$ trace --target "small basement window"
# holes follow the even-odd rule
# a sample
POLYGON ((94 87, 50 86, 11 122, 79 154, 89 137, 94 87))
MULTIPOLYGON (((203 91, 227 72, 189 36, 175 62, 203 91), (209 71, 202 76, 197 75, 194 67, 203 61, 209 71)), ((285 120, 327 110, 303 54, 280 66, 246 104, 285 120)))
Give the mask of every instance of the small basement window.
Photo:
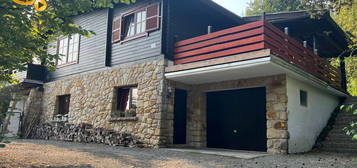
POLYGON ((136 116, 136 112, 138 99, 138 90, 136 86, 132 86, 128 87, 118 87, 113 90, 115 90, 114 101, 114 107, 112 115, 114 117, 134 117, 136 116))
POLYGON ((300 90, 300 105, 303 106, 307 107, 308 105, 308 95, 306 91, 302 90, 300 90))
POLYGON ((59 121, 67 121, 68 119, 69 108, 70 102, 70 95, 60 95, 62 96, 57 96, 57 100, 56 105, 57 103, 57 108, 56 113, 54 117, 54 120, 59 121))

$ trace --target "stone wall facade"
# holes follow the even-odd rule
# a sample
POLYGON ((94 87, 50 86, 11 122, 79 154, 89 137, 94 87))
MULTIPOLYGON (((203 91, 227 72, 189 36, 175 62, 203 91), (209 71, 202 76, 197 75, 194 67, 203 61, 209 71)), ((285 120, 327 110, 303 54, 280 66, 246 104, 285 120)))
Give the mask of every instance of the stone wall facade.
POLYGON ((173 144, 173 128, 175 92, 175 88, 183 89, 188 91, 187 104, 187 146, 194 147, 207 147, 206 100, 206 92, 214 90, 224 90, 244 88, 266 87, 267 148, 269 153, 287 153, 288 149, 287 112, 286 75, 281 75, 255 78, 196 85, 188 85, 166 80, 164 77, 165 60, 159 60, 140 64, 123 67, 112 68, 103 71, 84 74, 44 84, 44 90, 42 99, 42 108, 43 114, 41 119, 41 123, 54 123, 53 118, 56 113, 56 105, 57 97, 63 95, 70 95, 69 119, 67 124, 76 125, 87 124, 94 128, 122 134, 130 134, 134 139, 148 147, 155 147, 173 144), (117 118, 113 119, 112 115, 116 87, 129 86, 136 85, 138 89, 138 102, 136 112, 136 117, 125 118, 117 118))
POLYGON ((53 118, 56 113, 56 102, 57 96, 66 95, 70 95, 69 117, 68 124, 89 124, 96 128, 100 128, 106 130, 111 130, 122 133, 129 133, 139 140, 150 147, 157 146, 161 143, 160 139, 161 135, 160 127, 162 111, 164 82, 164 60, 159 60, 155 61, 124 67, 113 68, 103 71, 84 74, 44 84, 43 105, 43 110, 42 123, 53 122, 53 118), (124 118, 119 118, 113 119, 111 114, 113 111, 113 103, 115 94, 114 87, 131 86, 136 85, 138 89, 138 99, 136 113, 136 117, 124 118))
MULTIPOLYGON (((267 130, 267 148, 269 153, 276 153, 283 154, 287 153, 288 147, 287 114, 287 104, 286 81, 286 75, 278 75, 276 76, 263 77, 228 81, 198 85, 186 85, 171 81, 169 83, 170 87, 183 89, 188 91, 187 110, 187 146, 196 147, 207 147, 207 137, 206 133, 207 129, 206 120, 206 96, 205 92, 216 90, 226 90, 243 88, 266 87, 266 108, 267 130)), ((173 131, 174 93, 168 99, 167 117, 166 123, 167 121, 168 142, 172 144, 173 131)))

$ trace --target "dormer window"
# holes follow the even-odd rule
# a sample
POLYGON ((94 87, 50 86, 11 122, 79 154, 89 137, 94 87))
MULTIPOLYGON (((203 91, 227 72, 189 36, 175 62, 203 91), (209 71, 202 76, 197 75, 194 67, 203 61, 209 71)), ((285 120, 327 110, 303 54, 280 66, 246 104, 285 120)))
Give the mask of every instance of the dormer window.
POLYGON ((78 62, 79 52, 80 40, 80 36, 79 34, 75 34, 71 36, 60 37, 58 40, 57 45, 57 54, 59 55, 59 59, 57 61, 57 65, 60 66, 66 65, 73 64, 78 62))
POLYGON ((160 18, 159 13, 160 13, 159 8, 160 4, 156 3, 143 8, 140 8, 131 12, 125 13, 123 14, 119 17, 115 18, 113 22, 112 41, 115 42, 128 40, 139 37, 146 36, 148 32, 153 31, 159 29, 160 18))

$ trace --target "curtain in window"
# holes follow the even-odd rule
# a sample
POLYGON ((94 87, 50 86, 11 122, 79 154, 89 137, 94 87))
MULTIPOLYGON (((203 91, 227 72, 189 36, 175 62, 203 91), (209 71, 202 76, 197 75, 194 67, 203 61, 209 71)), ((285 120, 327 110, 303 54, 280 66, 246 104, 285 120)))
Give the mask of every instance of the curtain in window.
POLYGON ((134 17, 135 15, 133 14, 131 15, 127 15, 129 16, 124 17, 124 37, 129 37, 134 35, 135 34, 134 30, 135 32, 135 24, 134 17))
POLYGON ((118 89, 118 94, 119 98, 118 99, 119 101, 117 105, 118 105, 118 110, 124 112, 126 109, 129 98, 130 89, 118 89))

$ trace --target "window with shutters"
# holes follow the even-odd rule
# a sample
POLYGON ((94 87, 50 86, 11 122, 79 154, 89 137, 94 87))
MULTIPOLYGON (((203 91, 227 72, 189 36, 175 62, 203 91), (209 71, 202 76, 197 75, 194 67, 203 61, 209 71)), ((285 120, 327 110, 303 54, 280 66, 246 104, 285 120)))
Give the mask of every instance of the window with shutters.
POLYGON ((74 35, 67 37, 62 37, 58 39, 57 44, 57 54, 59 55, 59 59, 57 61, 57 65, 60 66, 76 63, 78 62, 79 53, 80 39, 80 35, 78 34, 74 34, 74 35))
POLYGON ((128 40, 140 37, 146 36, 148 32, 152 31, 157 30, 159 29, 160 19, 160 15, 159 17, 160 11, 160 4, 156 3, 158 4, 152 4, 140 9, 134 10, 134 12, 127 13, 121 14, 123 15, 119 17, 114 19, 113 22, 112 41, 115 42, 128 40))

